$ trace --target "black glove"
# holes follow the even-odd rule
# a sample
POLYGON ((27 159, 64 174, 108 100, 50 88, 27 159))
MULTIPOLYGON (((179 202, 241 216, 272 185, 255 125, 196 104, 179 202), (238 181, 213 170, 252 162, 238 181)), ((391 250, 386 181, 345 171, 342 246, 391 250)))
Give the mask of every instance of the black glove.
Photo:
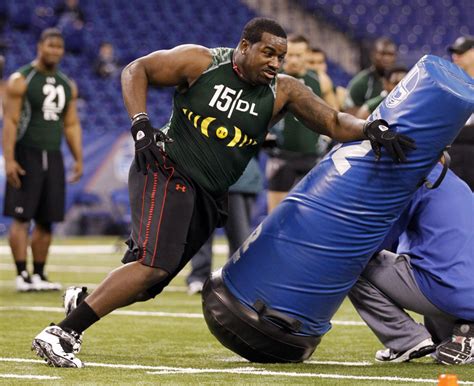
POLYGON ((404 150, 413 150, 417 148, 414 140, 406 135, 396 133, 390 130, 388 124, 385 120, 379 119, 371 122, 367 122, 364 126, 363 130, 364 134, 370 140, 372 148, 376 157, 376 160, 379 160, 381 156, 381 147, 383 146, 387 151, 395 162, 405 162, 407 161, 404 150))
POLYGON ((167 136, 164 132, 154 129, 147 118, 143 118, 134 123, 131 128, 131 132, 135 143, 135 164, 137 171, 141 171, 143 174, 147 174, 147 164, 155 172, 159 171, 157 163, 162 162, 162 151, 156 142, 166 143, 170 143, 174 141, 167 136))

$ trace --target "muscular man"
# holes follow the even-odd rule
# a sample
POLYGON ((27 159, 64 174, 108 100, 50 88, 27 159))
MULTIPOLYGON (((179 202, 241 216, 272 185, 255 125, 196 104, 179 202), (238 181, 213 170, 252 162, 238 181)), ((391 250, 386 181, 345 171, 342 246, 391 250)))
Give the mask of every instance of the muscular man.
POLYGON ((58 29, 47 29, 42 33, 38 43, 36 60, 24 66, 10 76, 8 81, 5 99, 3 145, 7 181, 5 198, 4 215, 14 217, 10 230, 9 241, 17 270, 16 287, 18 291, 41 290, 60 290, 60 283, 50 283, 43 272, 52 238, 52 223, 62 221, 64 217, 65 187, 64 167, 60 148, 63 132, 75 161, 69 182, 77 182, 82 174, 81 128, 76 109, 77 89, 73 81, 56 68, 64 55, 64 40, 58 29), (35 221, 31 242, 34 270, 30 278, 26 266, 29 227, 31 219, 35 221))
POLYGON ((340 108, 335 92, 335 89, 332 81, 327 72, 326 53, 319 48, 315 47, 308 47, 305 57, 305 61, 307 69, 315 73, 320 83, 322 98, 332 107, 336 109, 340 108))
POLYGON ((255 18, 245 26, 237 49, 223 48, 211 49, 194 45, 182 45, 169 50, 156 51, 129 64, 122 73, 122 86, 125 105, 132 122, 132 135, 135 142, 135 160, 130 169, 129 184, 132 212, 132 233, 128 244, 130 248, 122 261, 126 264, 110 273, 101 284, 60 323, 46 328, 33 339, 33 349, 51 365, 62 367, 83 367, 82 361, 74 355, 80 347, 80 334, 98 320, 117 308, 154 297, 162 291, 206 241, 217 226, 225 221, 225 199, 227 190, 240 176, 251 158, 257 153, 269 129, 289 110, 310 128, 344 142, 368 135, 377 149, 382 143, 398 161, 406 158, 399 146, 413 147, 412 141, 391 131, 387 136, 386 121, 376 121, 369 123, 331 109, 298 80, 287 75, 277 74, 287 50, 285 30, 271 19, 255 18), (164 86, 176 86, 172 116, 168 124, 160 131, 153 129, 146 113, 146 97, 149 84, 164 86))
MULTIPOLYGON (((426 355, 436 350, 436 345, 441 343, 437 350, 437 360, 447 364, 474 363, 474 305, 472 301, 474 290, 474 262, 472 254, 474 250, 474 197, 468 186, 449 170, 441 185, 433 190, 424 186, 419 189, 391 230, 383 246, 398 252, 383 251, 372 259, 349 294, 350 299, 358 312, 386 348, 376 352, 375 359, 382 362, 403 362, 426 355), (424 325, 415 322, 405 310, 414 311, 424 316, 424 325), (395 248, 390 247, 395 241, 395 248)), ((439 163, 429 176, 429 180, 434 181, 443 169, 439 163)))
POLYGON ((383 90, 382 78, 385 70, 394 65, 397 55, 397 48, 394 42, 383 36, 375 41, 371 56, 372 61, 372 65, 358 73, 350 82, 348 86, 348 92, 346 97, 344 109, 348 112, 354 114, 366 101, 379 95, 383 90))
POLYGON ((379 95, 372 98, 367 101, 360 107, 355 115, 359 118, 363 119, 367 119, 370 115, 403 78, 407 74, 408 70, 406 67, 399 65, 401 66, 393 66, 386 70, 383 76, 383 91, 379 95))

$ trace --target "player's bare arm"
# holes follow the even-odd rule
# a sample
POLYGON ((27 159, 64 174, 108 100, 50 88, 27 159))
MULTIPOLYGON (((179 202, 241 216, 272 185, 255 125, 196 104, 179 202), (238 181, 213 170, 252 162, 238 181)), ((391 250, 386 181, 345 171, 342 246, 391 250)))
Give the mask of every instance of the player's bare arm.
POLYGON ((395 133, 389 130, 388 123, 382 120, 367 122, 348 114, 339 112, 331 108, 307 87, 293 77, 279 74, 278 79, 277 96, 274 111, 274 117, 279 117, 282 111, 288 111, 292 113, 310 129, 320 134, 326 135, 340 142, 346 142, 364 139, 370 139, 375 154, 378 159, 381 154, 381 147, 384 147, 395 161, 406 162, 406 157, 403 150, 415 149, 414 141, 403 135, 395 133))
POLYGON ((76 85, 73 81, 72 86, 72 96, 67 108, 64 119, 64 133, 67 143, 75 161, 72 169, 72 173, 68 181, 72 183, 79 181, 83 173, 82 141, 82 131, 77 111, 77 104, 78 90, 76 85))
POLYGON ((122 90, 125 106, 132 121, 131 131, 135 144, 135 165, 137 170, 147 174, 149 168, 156 171, 161 158, 161 151, 156 145, 157 141, 164 143, 174 141, 161 131, 157 131, 151 125, 146 110, 146 100, 148 84, 160 86, 174 86, 183 91, 191 86, 196 80, 209 66, 212 60, 210 50, 204 47, 195 45, 182 45, 169 50, 157 51, 146 56, 138 59, 128 65, 122 72, 122 90))
POLYGON ((16 72, 11 75, 7 83, 6 92, 4 100, 4 116, 3 139, 3 148, 5 163, 5 171, 8 183, 17 189, 21 187, 20 175, 24 175, 25 171, 15 159, 15 145, 17 138, 17 128, 19 123, 23 99, 27 88, 26 80, 20 73, 16 72))
POLYGON ((278 75, 277 97, 275 107, 281 109, 281 105, 286 110, 292 113, 310 129, 320 134, 326 135, 340 142, 345 142, 355 140, 359 140, 365 138, 363 131, 364 121, 337 111, 328 106, 323 100, 316 95, 306 86, 293 77, 285 75, 278 75))
POLYGON ((164 50, 156 51, 146 56, 140 58, 127 65, 123 71, 121 79, 124 103, 131 118, 137 113, 146 111, 146 95, 149 84, 160 86, 178 86, 181 88, 186 88, 192 85, 197 78, 208 68, 211 63, 212 57, 209 49, 201 46, 188 44, 175 47, 170 50, 164 50))

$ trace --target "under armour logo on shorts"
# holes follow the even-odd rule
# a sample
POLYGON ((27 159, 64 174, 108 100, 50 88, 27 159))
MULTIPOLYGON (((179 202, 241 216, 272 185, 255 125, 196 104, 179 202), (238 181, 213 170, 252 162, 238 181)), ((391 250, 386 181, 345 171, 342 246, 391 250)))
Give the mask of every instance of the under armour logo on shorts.
POLYGON ((182 185, 178 183, 177 183, 175 187, 175 188, 178 192, 180 190, 182 192, 186 192, 186 186, 182 185))

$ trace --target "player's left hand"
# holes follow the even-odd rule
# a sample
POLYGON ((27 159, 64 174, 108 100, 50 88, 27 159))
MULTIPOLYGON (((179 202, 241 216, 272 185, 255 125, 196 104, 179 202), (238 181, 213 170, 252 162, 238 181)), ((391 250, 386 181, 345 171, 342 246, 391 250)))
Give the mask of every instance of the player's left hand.
POLYGON ((83 164, 82 162, 78 162, 76 161, 73 166, 72 169, 72 173, 68 180, 69 183, 75 183, 79 181, 83 174, 83 164))
POLYGON ((388 124, 385 120, 380 119, 368 122, 364 125, 363 131, 367 138, 369 139, 377 161, 381 156, 381 147, 385 148, 395 162, 406 162, 407 159, 404 151, 416 149, 415 141, 411 138, 405 135, 396 133, 390 130, 388 124))

